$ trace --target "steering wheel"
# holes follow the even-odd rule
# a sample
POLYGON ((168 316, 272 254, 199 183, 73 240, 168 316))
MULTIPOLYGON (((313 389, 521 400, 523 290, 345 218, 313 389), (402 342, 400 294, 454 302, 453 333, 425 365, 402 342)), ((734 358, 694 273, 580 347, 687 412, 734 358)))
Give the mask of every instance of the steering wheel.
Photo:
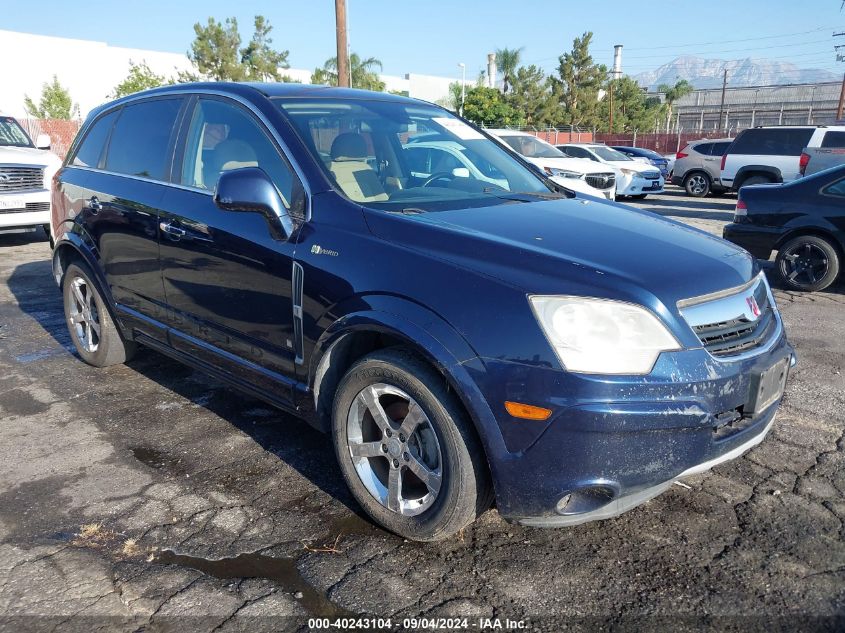
POLYGON ((435 182, 439 180, 452 180, 456 177, 450 172, 441 171, 443 172, 437 172, 433 174, 429 177, 422 183, 421 187, 426 187, 430 186, 435 182))

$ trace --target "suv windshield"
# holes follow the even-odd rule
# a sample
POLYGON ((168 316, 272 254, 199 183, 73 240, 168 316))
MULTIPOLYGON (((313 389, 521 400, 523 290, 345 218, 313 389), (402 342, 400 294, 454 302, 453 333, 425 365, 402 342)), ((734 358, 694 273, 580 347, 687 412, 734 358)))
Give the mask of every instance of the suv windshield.
POLYGON ((532 136, 524 135, 501 135, 499 138, 518 153, 523 156, 530 158, 566 158, 565 154, 553 146, 543 141, 532 136))
POLYGON ((33 147, 33 145, 27 134, 14 118, 10 117, 0 117, 0 146, 33 147))
POLYGON ((422 104, 395 101, 336 99, 283 98, 274 100, 292 123, 312 155, 338 191, 351 200, 369 207, 387 210, 411 209, 424 211, 481 206, 510 202, 507 193, 549 195, 553 192, 545 183, 495 142, 445 110, 422 104))
POLYGON ((614 161, 631 161, 632 159, 618 151, 605 146, 592 146, 590 149, 603 160, 614 161))

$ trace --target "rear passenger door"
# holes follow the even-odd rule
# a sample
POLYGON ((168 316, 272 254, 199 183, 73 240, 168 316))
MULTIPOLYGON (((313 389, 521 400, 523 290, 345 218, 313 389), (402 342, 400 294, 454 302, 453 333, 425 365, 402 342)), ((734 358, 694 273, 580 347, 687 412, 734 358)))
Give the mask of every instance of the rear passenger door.
POLYGON ((164 292, 159 269, 158 220, 162 200, 168 187, 177 123, 184 98, 170 96, 130 103, 116 112, 105 154, 100 161, 100 167, 91 171, 86 183, 86 196, 84 226, 96 245, 105 277, 122 318, 127 319, 133 329, 141 331, 159 340, 165 340, 164 322, 165 313, 164 292))
POLYGON ((160 218, 161 266, 173 347, 226 372, 228 376, 276 396, 283 404, 292 401, 296 364, 291 283, 295 241, 274 238, 265 218, 258 213, 223 211, 214 204, 213 195, 220 172, 245 167, 259 167, 268 174, 289 208, 294 197, 304 195, 302 186, 270 132, 256 116, 240 103, 220 97, 202 96, 193 100, 182 126, 179 155, 174 170, 178 186, 170 188, 161 202, 163 210, 160 218))

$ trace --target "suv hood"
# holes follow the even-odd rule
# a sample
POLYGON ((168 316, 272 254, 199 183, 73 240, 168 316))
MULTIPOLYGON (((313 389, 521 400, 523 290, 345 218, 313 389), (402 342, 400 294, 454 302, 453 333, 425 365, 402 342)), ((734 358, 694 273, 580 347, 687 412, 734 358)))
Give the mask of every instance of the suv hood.
POLYGON ((554 168, 586 174, 607 173, 612 173, 613 169, 611 167, 585 159, 577 158, 533 158, 523 157, 527 160, 541 167, 547 167, 554 168))
POLYGON ((17 164, 39 166, 53 166, 58 167, 61 161, 57 156, 48 150, 41 150, 36 148, 4 146, 0 145, 0 164, 17 164))
POLYGON ((753 258, 741 248, 698 230, 653 214, 617 204, 579 198, 574 198, 405 215, 388 213, 365 209, 365 216, 372 232, 378 237, 502 280, 530 294, 568 294, 622 299, 650 306, 658 312, 662 311, 661 303, 674 313, 676 301, 738 286, 750 280, 758 270, 753 258))

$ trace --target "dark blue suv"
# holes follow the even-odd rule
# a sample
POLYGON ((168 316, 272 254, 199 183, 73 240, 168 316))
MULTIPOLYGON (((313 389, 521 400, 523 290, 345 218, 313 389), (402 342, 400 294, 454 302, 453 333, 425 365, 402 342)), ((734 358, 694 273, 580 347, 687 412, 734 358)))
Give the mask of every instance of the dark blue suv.
POLYGON ((793 356, 767 281, 749 253, 724 241, 655 215, 562 189, 477 128, 437 106, 398 96, 315 86, 212 83, 180 85, 144 92, 102 106, 90 114, 54 182, 54 276, 62 288, 67 321, 78 355, 95 367, 125 362, 140 344, 160 351, 302 418, 331 434, 340 468, 357 501, 378 523, 410 539, 437 540, 461 529, 495 502, 503 517, 532 526, 563 526, 613 516, 662 492, 675 480, 739 455, 761 441, 771 427, 793 356), (407 150, 425 135, 427 154, 407 150))

